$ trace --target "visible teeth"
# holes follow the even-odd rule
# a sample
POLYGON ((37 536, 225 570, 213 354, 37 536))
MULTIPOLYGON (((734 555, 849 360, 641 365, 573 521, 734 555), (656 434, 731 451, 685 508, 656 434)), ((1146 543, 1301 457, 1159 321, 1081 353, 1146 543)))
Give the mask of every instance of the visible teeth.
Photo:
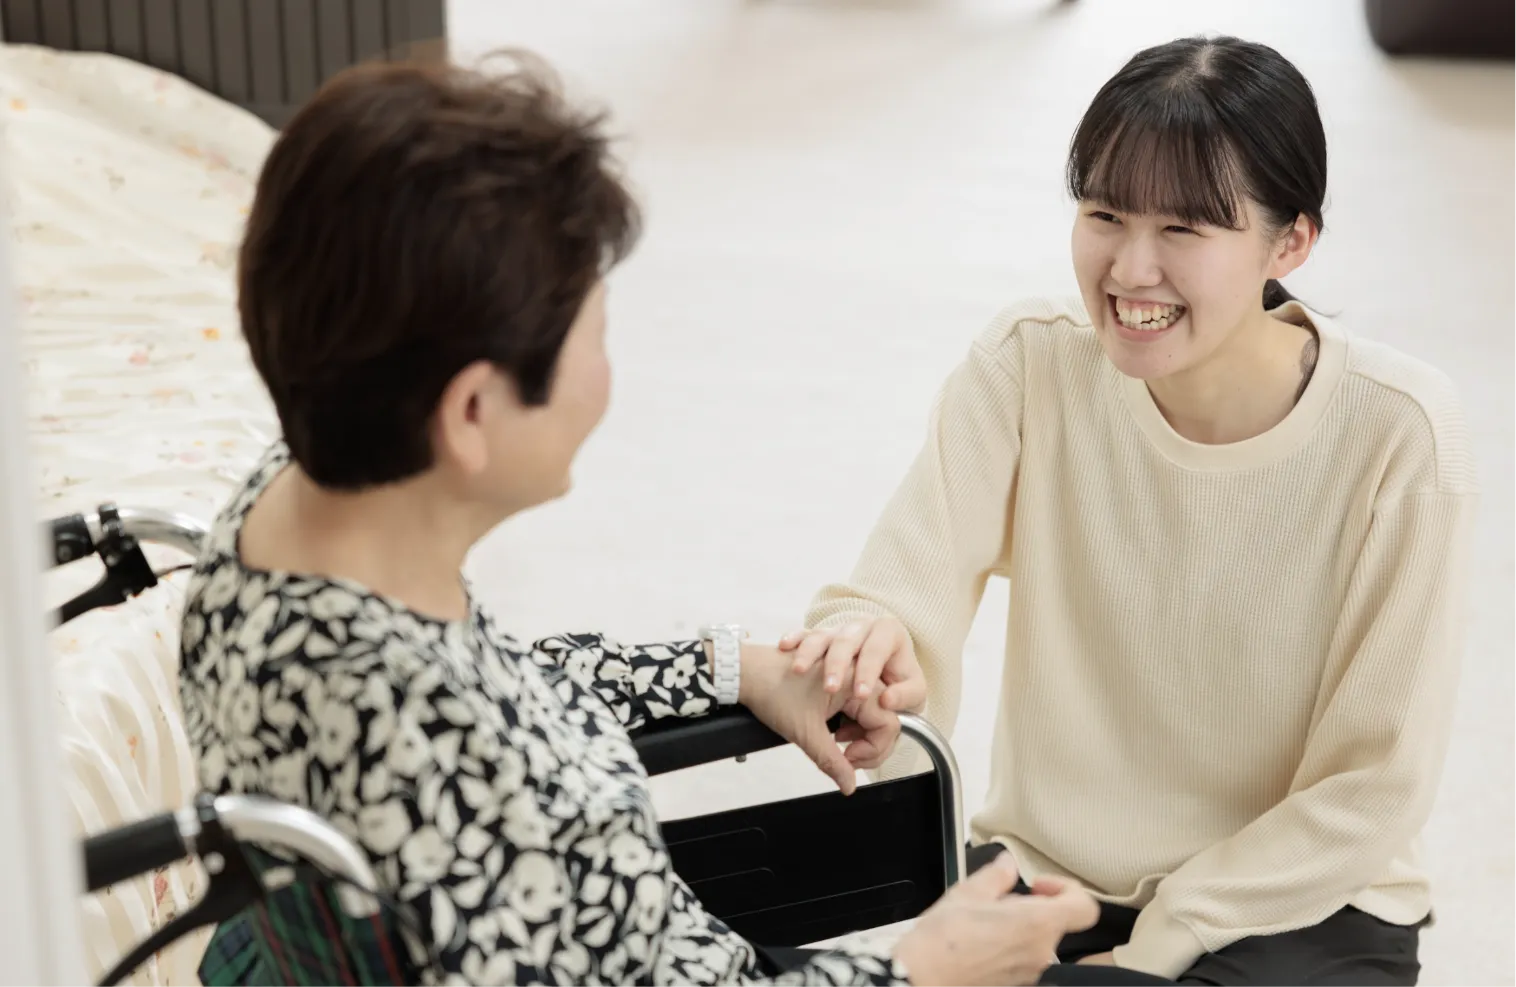
POLYGON ((1115 305, 1118 317, 1123 324, 1129 328, 1140 330, 1155 331, 1167 328, 1179 319, 1185 313, 1185 307, 1176 305, 1134 305, 1117 298, 1115 305))

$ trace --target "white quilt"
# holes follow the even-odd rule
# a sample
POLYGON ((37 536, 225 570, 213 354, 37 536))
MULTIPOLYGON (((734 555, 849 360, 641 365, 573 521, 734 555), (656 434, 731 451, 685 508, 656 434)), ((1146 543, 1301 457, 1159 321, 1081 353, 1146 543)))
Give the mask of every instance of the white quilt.
MULTIPOLYGON (((175 77, 111 56, 0 45, 0 116, 5 132, 3 175, 27 354, 26 372, 39 519, 92 509, 102 503, 176 510, 209 520, 276 430, 272 413, 236 328, 233 260, 257 171, 273 135, 264 123, 175 77)), ((126 605, 89 614, 50 634, 50 655, 70 773, 64 778, 79 833, 94 832, 188 803, 195 791, 176 702, 177 616, 184 582, 181 574, 126 605)), ((118 957, 202 891, 203 874, 180 866, 83 901, 89 974, 97 979, 118 957)), ((130 981, 145 984, 193 984, 204 935, 163 953, 130 981)), ((94 583, 101 569, 91 560, 49 573, 46 597, 53 605, 94 583)), ((159 568, 186 560, 166 550, 151 554, 159 568)))

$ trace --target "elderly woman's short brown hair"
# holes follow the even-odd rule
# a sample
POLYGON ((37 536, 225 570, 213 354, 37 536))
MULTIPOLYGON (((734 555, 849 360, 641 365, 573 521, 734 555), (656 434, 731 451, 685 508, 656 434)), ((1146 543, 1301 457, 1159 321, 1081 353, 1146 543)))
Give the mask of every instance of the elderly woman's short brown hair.
POLYGON ((614 173, 600 116, 570 107, 545 67, 516 57, 504 72, 473 71, 449 65, 379 64, 356 67, 333 78, 287 123, 263 167, 240 256, 239 308, 254 363, 270 392, 293 458, 316 483, 335 489, 354 489, 406 479, 430 466, 429 422, 446 384, 466 365, 488 359, 510 376, 525 404, 547 401, 560 349, 582 303, 604 271, 631 251, 640 229, 636 205, 614 173))

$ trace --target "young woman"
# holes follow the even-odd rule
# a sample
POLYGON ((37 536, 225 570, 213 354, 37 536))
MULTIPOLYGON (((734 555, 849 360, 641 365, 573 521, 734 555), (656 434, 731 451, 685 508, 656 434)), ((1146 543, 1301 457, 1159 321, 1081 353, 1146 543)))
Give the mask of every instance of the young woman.
POLYGON ((1198 984, 1415 983, 1419 929, 1430 917, 1430 895, 1416 845, 1438 785, 1456 692, 1476 477, 1463 415, 1449 380, 1424 364, 1356 335, 1291 297, 1278 281, 1306 262, 1321 230, 1328 158, 1322 124, 1307 80, 1276 50, 1232 38, 1180 40, 1141 52, 1101 89, 1074 133, 1066 174, 1078 211, 1071 238, 1078 301, 1029 300, 1000 314, 942 389, 924 447, 879 521, 849 582, 820 591, 801 633, 781 642, 802 669, 821 661, 836 689, 855 660, 860 691, 920 658, 929 682, 928 717, 950 731, 960 706, 962 645, 989 576, 1009 579, 1010 611, 988 798, 973 827, 976 842, 1009 846, 1024 874, 1078 881, 1104 903, 1097 928, 1064 941, 1062 959, 1127 967, 1198 984))
POLYGON ((794 675, 778 649, 744 645, 732 627, 715 627, 702 639, 624 648, 596 635, 566 634, 523 645, 504 632, 471 599, 460 572, 469 548, 506 517, 564 493, 576 451, 606 411, 608 394, 603 275, 635 242, 637 211, 612 171, 596 121, 564 105, 540 70, 485 76, 456 69, 389 65, 355 69, 331 81, 283 130, 262 170, 239 261, 242 328, 285 432, 215 523, 189 594, 183 623, 181 701, 202 784, 212 793, 263 793, 316 810, 359 841, 391 895, 411 907, 432 937, 447 983, 705 984, 777 980, 788 984, 1035 983, 1061 935, 1095 921, 1094 901, 1056 879, 1034 882, 1033 895, 1006 896, 1018 881, 1008 855, 950 891, 891 952, 852 948, 780 959, 747 943, 709 914, 671 868, 628 729, 656 717, 703 715, 716 704, 742 702, 851 790, 855 769, 887 755, 900 726, 890 709, 918 703, 925 688, 907 675, 883 694, 848 699, 822 691, 819 674, 794 675), (841 708, 855 720, 845 756, 824 725, 841 708))

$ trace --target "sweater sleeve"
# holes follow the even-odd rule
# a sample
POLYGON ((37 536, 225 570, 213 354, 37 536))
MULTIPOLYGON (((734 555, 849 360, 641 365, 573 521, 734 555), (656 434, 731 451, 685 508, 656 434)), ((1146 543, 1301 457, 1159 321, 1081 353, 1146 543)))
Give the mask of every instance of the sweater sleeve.
MULTIPOLYGON (((1008 529, 1011 495, 1021 444, 1023 351, 1018 312, 1003 313, 975 342, 939 392, 924 444, 881 515, 848 582, 822 588, 805 618, 807 628, 837 628, 861 617, 894 616, 908 629, 928 683, 927 718, 950 736, 957 717, 961 691, 961 650, 991 572, 1001 558, 1008 529)), ((881 771, 886 778, 904 772, 912 753, 902 750, 881 771)))
POLYGON ((1473 493, 1407 494, 1376 509, 1349 585, 1299 768, 1286 798, 1231 837, 1193 856, 1161 883, 1152 902, 1142 911, 1129 943, 1114 952, 1118 965, 1174 978, 1202 956, 1248 937, 1308 927, 1330 917, 1387 870, 1392 859, 1422 828, 1429 816, 1449 740, 1461 658, 1471 529, 1477 501, 1473 493))

